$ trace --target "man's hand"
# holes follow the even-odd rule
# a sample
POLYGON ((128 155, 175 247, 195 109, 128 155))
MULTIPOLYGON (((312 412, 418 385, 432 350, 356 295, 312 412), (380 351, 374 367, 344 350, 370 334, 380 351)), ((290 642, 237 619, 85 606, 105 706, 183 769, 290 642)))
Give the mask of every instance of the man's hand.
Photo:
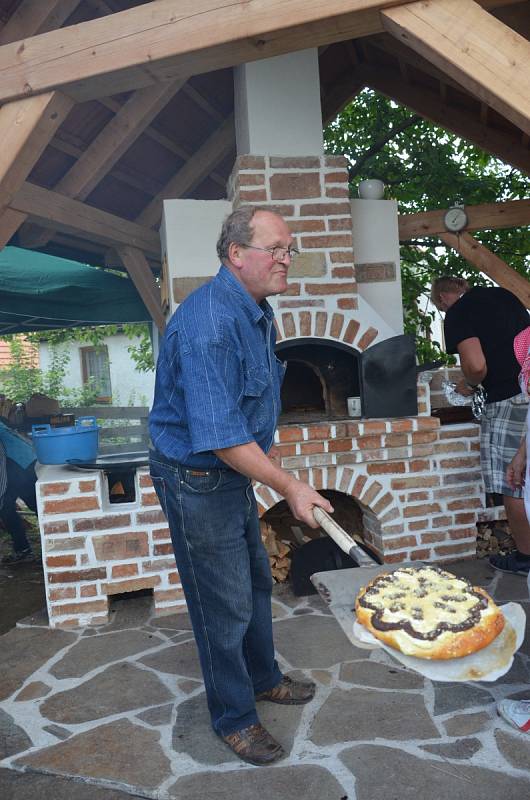
POLYGON ((455 388, 456 392, 466 397, 472 396, 474 393, 474 389, 470 387, 464 378, 462 378, 456 383, 455 388))
POLYGON ((276 455, 271 453, 274 447, 266 455, 254 441, 244 444, 222 449, 214 450, 215 454, 231 468, 250 478, 271 487, 285 498, 295 518, 313 528, 319 528, 312 514, 313 506, 319 506, 329 513, 333 511, 331 504, 320 494, 308 484, 295 478, 292 474, 280 467, 276 461, 276 455))
POLYGON ((506 471, 506 480, 509 486, 513 489, 519 489, 523 486, 525 481, 526 459, 526 448, 524 440, 509 464, 506 471))
POLYGON ((293 477, 288 483, 285 488, 283 494, 295 518, 300 521, 315 529, 319 527, 313 516, 313 506, 319 506, 329 513, 333 513, 333 508, 327 499, 320 494, 308 484, 293 477))

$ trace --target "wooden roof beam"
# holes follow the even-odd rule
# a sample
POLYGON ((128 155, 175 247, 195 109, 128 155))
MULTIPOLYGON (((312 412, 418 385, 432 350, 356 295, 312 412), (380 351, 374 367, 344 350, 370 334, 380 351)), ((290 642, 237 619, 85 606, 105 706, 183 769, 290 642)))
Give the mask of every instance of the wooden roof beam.
POLYGON ((497 131, 491 127, 484 125, 470 113, 441 103, 439 94, 426 89, 404 84, 401 80, 394 75, 375 68, 363 66, 356 77, 363 77, 365 85, 408 107, 425 118, 446 129, 451 131, 526 173, 530 174, 530 150, 521 145, 520 136, 497 131))
MULTIPOLYGON (((72 101, 60 93, 50 92, 37 97, 18 100, 0 107, 0 136, 2 143, 0 150, 0 218, 6 210, 13 197, 21 187, 53 135, 72 107, 72 101)), ((10 215, 11 223, 7 230, 11 230, 16 216, 10 215)), ((0 242, 0 248, 6 244, 5 237, 0 242)), ((2 235, 6 236, 6 228, 2 235)))
MULTIPOLYGON (((93 190, 160 111, 183 85, 183 79, 166 84, 162 84, 137 91, 120 108, 114 117, 103 129, 54 188, 54 190, 69 197, 84 200, 93 190)), ((38 230, 34 228, 25 231, 23 239, 24 247, 44 247, 53 236, 54 230, 38 230)))
MULTIPOLYGON (((476 230, 510 228, 530 226, 530 199, 513 200, 513 201, 466 206, 466 212, 468 219, 467 231, 476 230)), ((405 241, 432 236, 438 236, 447 232, 443 220, 445 209, 411 214, 402 214, 398 216, 399 235, 400 241, 405 241)))
POLYGON ((50 226, 67 233, 74 233, 83 238, 90 238, 112 247, 128 245, 160 258, 160 241, 157 233, 140 225, 39 186, 26 182, 12 199, 10 205, 13 210, 26 214, 30 220, 44 227, 50 226))
POLYGON ((165 329, 165 317, 162 309, 160 289, 157 284, 148 262, 143 252, 135 248, 128 246, 124 246, 117 249, 118 254, 158 329, 162 335, 165 329))
POLYGON ((448 246, 454 249, 472 266, 489 277, 500 286, 510 291, 519 298, 526 308, 530 308, 530 282, 507 264, 490 250, 467 233, 457 235, 450 233, 440 234, 439 238, 448 246))
MULTIPOLYGON (((9 157, 9 142, 11 141, 13 163, 11 174, 11 187, 0 201, 0 250, 4 247, 24 222, 26 217, 21 213, 6 207, 10 197, 22 184, 58 128, 69 112, 73 104, 71 100, 58 93, 50 93, 40 98, 9 104, 0 109, 0 133, 3 139, 7 136, 8 149, 2 153, 4 160, 9 157), (29 132, 27 127, 32 125, 32 118, 34 122, 33 132, 29 132), (17 143, 21 149, 17 153, 17 143)), ((37 34, 60 26, 76 8, 80 0, 48 0, 45 4, 39 0, 23 0, 0 32, 0 45, 37 34)), ((4 192, 9 181, 4 173, 4 192)))
POLYGON ((473 0, 438 0, 427 2, 421 1, 383 10, 380 16, 388 32, 431 61, 445 73, 456 80, 472 94, 493 108, 523 131, 530 132, 530 42, 490 14, 473 0))
POLYGON ((201 146, 186 163, 169 181, 153 200, 147 205, 136 219, 136 223, 149 227, 153 227, 159 224, 161 216, 163 200, 170 198, 178 198, 189 192, 206 178, 215 165, 222 161, 235 145, 234 117, 230 115, 225 121, 201 146))
MULTIPOLYGON (((0 102, 60 88, 78 100, 105 96, 143 87, 156 82, 201 73, 299 50, 381 32, 383 28, 382 9, 400 5, 403 0, 329 0, 325 3, 303 0, 288 0, 253 3, 243 0, 154 0, 134 8, 56 31, 40 34, 24 41, 24 47, 18 42, 0 47, 0 102)), ((503 5, 505 0, 480 0, 487 8, 503 5)), ((446 0, 436 0, 433 7, 446 0)))

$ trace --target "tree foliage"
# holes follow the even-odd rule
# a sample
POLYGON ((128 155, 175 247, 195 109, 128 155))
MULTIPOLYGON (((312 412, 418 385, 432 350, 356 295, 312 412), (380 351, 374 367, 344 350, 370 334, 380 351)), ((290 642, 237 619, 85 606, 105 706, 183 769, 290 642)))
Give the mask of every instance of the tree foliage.
MULTIPOLYGON (((423 119, 411 111, 370 90, 363 90, 325 130, 326 152, 346 155, 350 163, 350 194, 356 197, 359 181, 368 178, 378 178, 386 184, 386 198, 398 200, 400 213, 411 213, 447 207, 455 203, 470 205, 530 197, 530 178, 464 140, 423 119)), ((416 335, 419 361, 425 361, 446 356, 440 352, 440 344, 432 340, 432 323, 436 312, 428 306, 427 297, 432 279, 443 274, 463 276, 473 285, 490 283, 486 277, 475 270, 455 252, 447 248, 437 239, 422 239, 401 246, 401 266, 405 330, 416 335)), ((475 232, 475 237, 524 276, 530 276, 530 232, 528 228, 475 232)))

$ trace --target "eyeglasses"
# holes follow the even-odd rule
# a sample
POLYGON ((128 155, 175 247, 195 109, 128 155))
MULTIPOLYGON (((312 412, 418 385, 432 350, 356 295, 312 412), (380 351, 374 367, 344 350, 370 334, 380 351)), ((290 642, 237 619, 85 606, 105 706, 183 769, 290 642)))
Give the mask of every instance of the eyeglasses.
POLYGON ((288 255, 291 261, 299 255, 299 251, 293 248, 275 247, 264 248, 250 245, 251 244, 245 244, 240 246, 242 246, 248 249, 253 249, 270 253, 273 260, 277 262, 283 262, 288 255))

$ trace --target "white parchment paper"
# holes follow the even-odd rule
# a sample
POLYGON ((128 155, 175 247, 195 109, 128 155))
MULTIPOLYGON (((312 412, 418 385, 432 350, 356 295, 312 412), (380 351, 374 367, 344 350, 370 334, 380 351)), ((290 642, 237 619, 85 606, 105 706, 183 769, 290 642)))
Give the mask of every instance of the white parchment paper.
POLYGON ((492 682, 508 672, 512 665, 515 653, 521 645, 524 639, 526 620, 525 612, 519 604, 511 602, 501 606, 506 622, 504 629, 490 645, 474 654, 457 659, 439 660, 422 659, 408 656, 378 640, 356 620, 353 624, 353 636, 358 642, 382 648, 405 666, 434 681, 455 682, 477 681, 492 682))

